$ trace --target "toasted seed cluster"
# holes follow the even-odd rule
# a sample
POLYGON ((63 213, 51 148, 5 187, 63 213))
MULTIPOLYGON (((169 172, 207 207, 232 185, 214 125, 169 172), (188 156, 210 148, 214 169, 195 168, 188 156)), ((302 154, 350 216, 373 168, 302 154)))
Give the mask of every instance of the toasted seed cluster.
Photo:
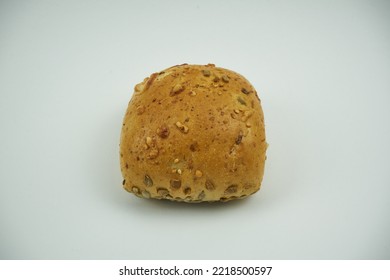
POLYGON ((190 65, 184 64, 171 67, 151 75, 135 86, 133 95, 130 101, 123 121, 120 146, 120 160, 123 177, 122 184, 125 190, 139 197, 188 202, 219 201, 223 202, 246 197, 258 191, 263 177, 267 145, 265 137, 264 120, 260 100, 255 89, 244 77, 232 71, 212 65, 190 65))

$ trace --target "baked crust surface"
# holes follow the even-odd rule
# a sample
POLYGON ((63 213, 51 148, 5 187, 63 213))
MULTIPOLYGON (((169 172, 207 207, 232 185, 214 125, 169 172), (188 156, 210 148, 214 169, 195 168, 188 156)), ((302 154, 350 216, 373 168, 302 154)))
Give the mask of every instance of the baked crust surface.
POLYGON ((263 176, 267 145, 265 135, 264 118, 260 100, 255 89, 244 77, 232 71, 210 65, 190 65, 184 64, 171 67, 158 73, 154 73, 136 86, 125 115, 122 128, 120 144, 120 161, 123 178, 123 187, 128 191, 140 197, 192 202, 211 201, 225 201, 248 196, 259 190, 263 176))

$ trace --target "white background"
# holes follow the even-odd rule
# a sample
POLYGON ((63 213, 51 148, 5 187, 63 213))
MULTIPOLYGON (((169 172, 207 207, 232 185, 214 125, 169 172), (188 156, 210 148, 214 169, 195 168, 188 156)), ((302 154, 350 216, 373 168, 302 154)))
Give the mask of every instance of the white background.
POLYGON ((201 1, 0 1, 0 259, 390 259, 390 1, 201 1), (139 199, 122 190, 119 162, 119 139, 122 120, 134 85, 152 73, 184 62, 196 64, 212 63, 241 73, 254 85, 262 99, 269 147, 264 180, 260 192, 248 199, 221 204, 188 204, 139 199))

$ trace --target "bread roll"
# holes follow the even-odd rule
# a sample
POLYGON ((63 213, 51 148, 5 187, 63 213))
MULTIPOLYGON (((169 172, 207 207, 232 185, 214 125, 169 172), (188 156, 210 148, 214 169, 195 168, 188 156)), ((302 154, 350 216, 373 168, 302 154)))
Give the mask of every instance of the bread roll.
POLYGON ((158 73, 154 73, 135 86, 134 93, 129 103, 123 122, 120 144, 120 162, 124 189, 140 197, 189 202, 216 201, 227 201, 245 197, 259 191, 263 176, 267 145, 265 135, 264 118, 260 100, 254 87, 242 76, 232 71, 212 65, 190 65, 184 64, 171 67, 158 73))

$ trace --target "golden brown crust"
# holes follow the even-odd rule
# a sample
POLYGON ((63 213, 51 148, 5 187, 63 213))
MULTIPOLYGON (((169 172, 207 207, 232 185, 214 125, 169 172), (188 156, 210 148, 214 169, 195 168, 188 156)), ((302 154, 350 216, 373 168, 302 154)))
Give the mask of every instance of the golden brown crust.
POLYGON ((253 86, 242 76, 232 71, 211 65, 189 65, 185 64, 171 67, 158 73, 153 74, 135 87, 135 91, 129 103, 122 129, 120 148, 120 156, 121 170, 124 178, 123 185, 126 190, 140 197, 176 200, 189 202, 212 201, 225 201, 250 195, 259 190, 263 175, 267 143, 266 145, 263 113, 259 99, 253 86))

